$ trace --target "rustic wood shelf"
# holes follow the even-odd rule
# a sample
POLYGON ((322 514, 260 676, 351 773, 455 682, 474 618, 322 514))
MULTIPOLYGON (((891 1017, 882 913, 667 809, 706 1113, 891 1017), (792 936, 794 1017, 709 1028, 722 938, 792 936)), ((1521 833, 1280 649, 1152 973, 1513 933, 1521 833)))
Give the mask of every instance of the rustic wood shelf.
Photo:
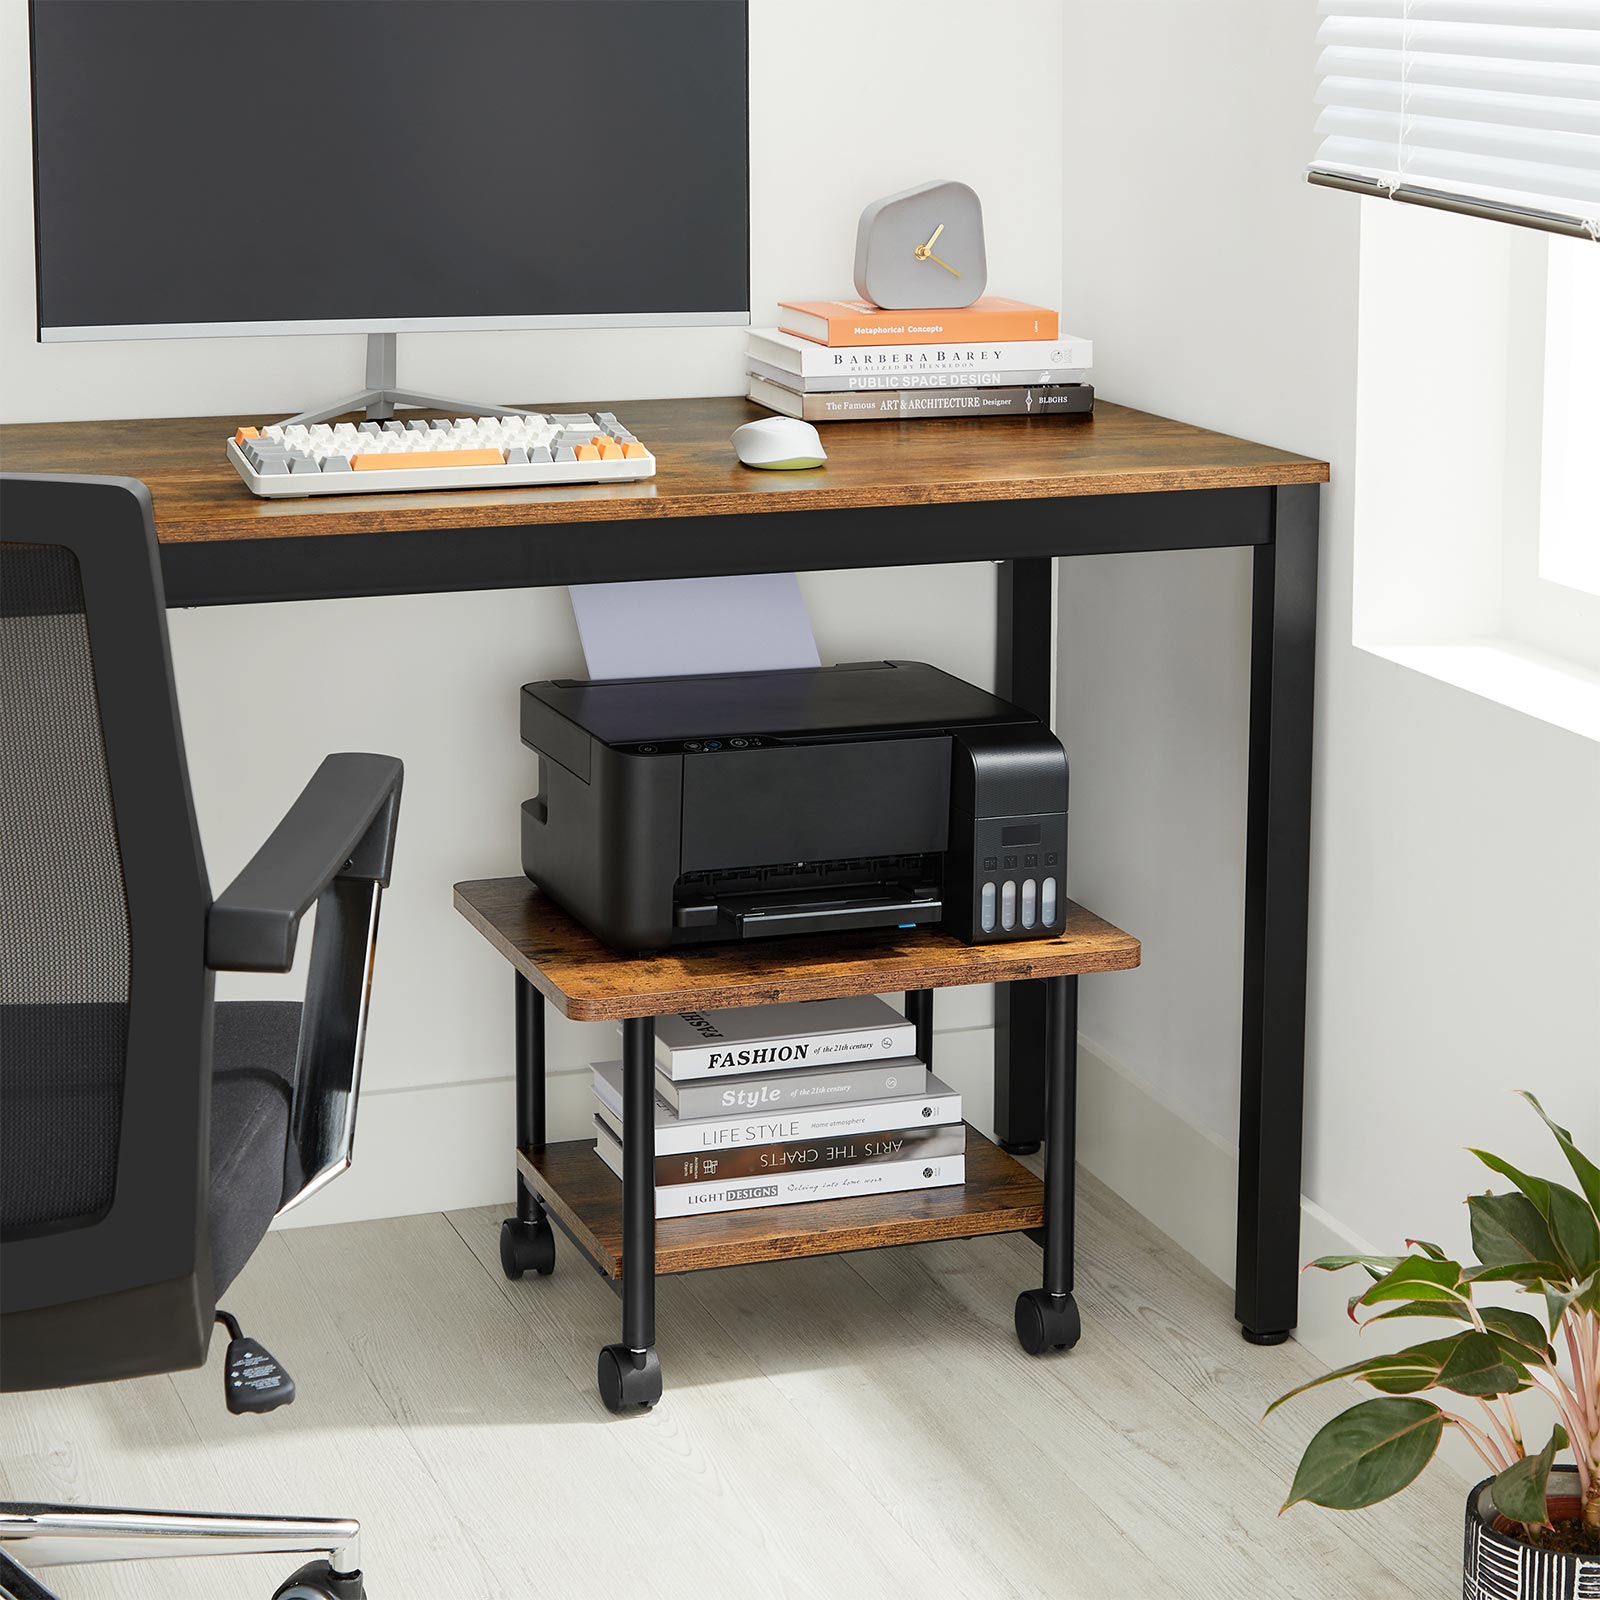
POLYGON ((647 955, 620 955, 608 948, 522 877, 462 882, 454 887, 455 908, 569 1020, 616 1020, 686 1011, 1127 970, 1139 966, 1140 942, 1069 899, 1065 905, 1065 926, 1061 937, 973 946, 937 932, 889 930, 693 947, 647 955))
MULTIPOLYGON (((843 1198, 656 1222, 655 1272, 667 1274, 953 1238, 1037 1229, 1043 1222, 1043 1187, 1040 1179, 970 1126, 967 1131, 966 1184, 904 1193, 843 1198)), ((623 1185, 595 1153, 593 1142, 580 1140, 517 1152, 518 1168, 550 1212, 605 1277, 620 1281, 623 1268, 623 1185)))

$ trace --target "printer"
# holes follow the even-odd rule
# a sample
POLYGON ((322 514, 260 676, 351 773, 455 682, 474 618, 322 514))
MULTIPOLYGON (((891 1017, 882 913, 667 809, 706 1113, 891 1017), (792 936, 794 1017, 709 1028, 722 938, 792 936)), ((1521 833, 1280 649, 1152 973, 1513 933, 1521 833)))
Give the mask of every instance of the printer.
POLYGON ((1038 717, 923 662, 875 661, 809 669, 602 681, 555 680, 523 686, 520 736, 540 757, 540 791, 522 807, 522 860, 527 876, 609 946, 626 951, 838 930, 934 927, 973 943, 1058 936, 1064 918, 1068 768, 1062 745, 1038 717))

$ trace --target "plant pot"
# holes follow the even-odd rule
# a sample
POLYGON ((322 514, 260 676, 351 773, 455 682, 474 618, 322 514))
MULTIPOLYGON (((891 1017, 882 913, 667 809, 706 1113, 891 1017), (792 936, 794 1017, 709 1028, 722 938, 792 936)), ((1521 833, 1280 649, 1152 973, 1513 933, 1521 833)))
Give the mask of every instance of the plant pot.
MULTIPOLYGON (((1589 1600, 1600 1595, 1600 1559, 1540 1549, 1503 1530, 1506 1525, 1494 1507, 1491 1491, 1493 1479, 1484 1479, 1467 1496, 1462 1600, 1589 1600)), ((1577 1469, 1559 1465, 1552 1470, 1547 1499, 1553 1519, 1579 1515, 1577 1469)))

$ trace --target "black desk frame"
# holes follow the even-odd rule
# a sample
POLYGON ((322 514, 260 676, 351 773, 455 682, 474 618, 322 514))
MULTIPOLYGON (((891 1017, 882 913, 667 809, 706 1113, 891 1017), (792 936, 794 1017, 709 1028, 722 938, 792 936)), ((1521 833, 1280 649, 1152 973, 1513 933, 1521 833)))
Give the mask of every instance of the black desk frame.
MULTIPOLYGON (((1055 675, 1051 633, 1054 557, 1249 546, 1253 557, 1236 1315, 1252 1342, 1279 1343, 1296 1323, 1303 1089, 1319 494, 1316 484, 809 511, 547 522, 532 525, 165 543, 162 556, 169 605, 186 606, 737 574, 999 561, 997 690, 1048 717, 1055 675)), ((995 1118, 1000 1142, 1015 1150, 1035 1148, 1045 1135, 1045 1008, 1043 982, 1001 986, 997 991, 995 1118)))

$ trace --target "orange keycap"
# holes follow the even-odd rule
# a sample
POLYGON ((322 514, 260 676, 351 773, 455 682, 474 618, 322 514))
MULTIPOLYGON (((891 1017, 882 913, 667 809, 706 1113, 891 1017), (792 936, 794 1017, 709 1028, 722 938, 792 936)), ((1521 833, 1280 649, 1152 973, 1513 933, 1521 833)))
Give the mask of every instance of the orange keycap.
POLYGON ((641 459, 648 457, 648 452, 642 444, 636 441, 626 443, 623 447, 622 454, 625 459, 641 459))
POLYGON ((591 444, 589 445, 580 445, 575 448, 574 455, 576 461, 594 461, 600 459, 600 453, 597 447, 591 444))
POLYGON ((358 455, 352 456, 350 465, 353 471, 369 471, 498 465, 504 465, 504 453, 497 449, 468 449, 451 451, 424 451, 358 455))
POLYGON ((241 444, 247 439, 259 438, 260 434, 259 429, 252 427, 241 427, 236 430, 234 437, 235 444, 241 444))
POLYGON ((603 449, 606 444, 611 442, 608 435, 597 434, 592 437, 590 442, 597 447, 603 449))
POLYGON ((608 440, 603 444, 599 446, 601 460, 619 460, 623 459, 622 449, 615 441, 608 440))

